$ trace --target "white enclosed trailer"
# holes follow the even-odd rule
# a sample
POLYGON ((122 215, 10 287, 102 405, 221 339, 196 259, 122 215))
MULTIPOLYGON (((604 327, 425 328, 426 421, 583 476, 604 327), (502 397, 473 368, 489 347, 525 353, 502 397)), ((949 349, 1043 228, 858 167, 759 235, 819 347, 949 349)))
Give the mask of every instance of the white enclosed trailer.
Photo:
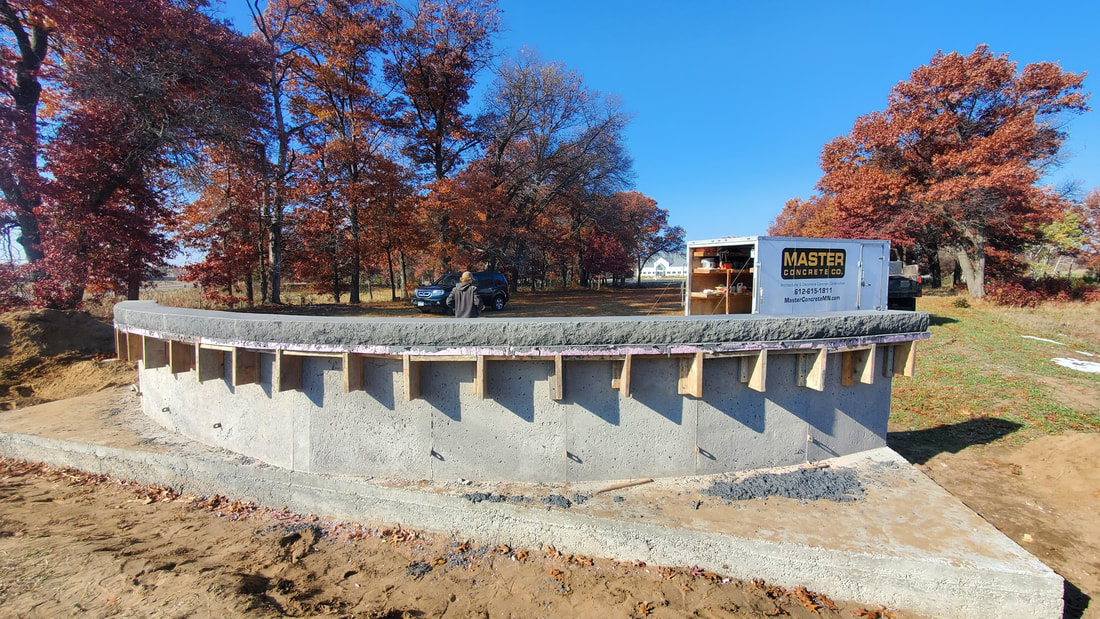
POLYGON ((776 315, 857 310, 883 310, 887 309, 889 242, 884 240, 823 239, 815 238, 750 236, 691 241, 687 243, 688 270, 685 305, 685 315, 703 315, 748 313, 776 315))

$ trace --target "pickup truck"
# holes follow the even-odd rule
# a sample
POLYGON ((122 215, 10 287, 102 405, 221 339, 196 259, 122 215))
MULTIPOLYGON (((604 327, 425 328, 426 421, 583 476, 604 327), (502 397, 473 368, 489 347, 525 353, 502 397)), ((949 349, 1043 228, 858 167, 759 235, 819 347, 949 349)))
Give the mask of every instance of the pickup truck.
POLYGON ((888 309, 899 310, 916 311, 916 298, 922 296, 922 279, 919 273, 919 265, 904 265, 898 261, 890 261, 889 266, 888 293, 888 309))

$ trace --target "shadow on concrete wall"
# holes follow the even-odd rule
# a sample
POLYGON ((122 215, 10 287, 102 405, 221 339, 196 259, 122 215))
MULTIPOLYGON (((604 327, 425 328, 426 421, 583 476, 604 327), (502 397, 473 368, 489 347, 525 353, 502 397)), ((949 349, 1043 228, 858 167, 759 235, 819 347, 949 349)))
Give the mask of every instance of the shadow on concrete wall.
POLYGON ((924 464, 933 457, 941 453, 956 453, 971 446, 991 443, 1019 429, 1021 424, 1008 420, 992 417, 985 417, 949 425, 943 425, 916 431, 888 433, 888 445, 913 464, 924 464))

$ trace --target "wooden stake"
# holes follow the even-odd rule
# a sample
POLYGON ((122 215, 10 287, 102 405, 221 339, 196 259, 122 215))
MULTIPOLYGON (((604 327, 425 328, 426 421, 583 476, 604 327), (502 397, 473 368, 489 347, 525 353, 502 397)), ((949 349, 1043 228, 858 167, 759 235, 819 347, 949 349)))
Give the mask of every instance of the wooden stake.
POLYGON ((344 393, 360 390, 364 388, 364 357, 351 353, 347 352, 343 354, 343 383, 344 393))

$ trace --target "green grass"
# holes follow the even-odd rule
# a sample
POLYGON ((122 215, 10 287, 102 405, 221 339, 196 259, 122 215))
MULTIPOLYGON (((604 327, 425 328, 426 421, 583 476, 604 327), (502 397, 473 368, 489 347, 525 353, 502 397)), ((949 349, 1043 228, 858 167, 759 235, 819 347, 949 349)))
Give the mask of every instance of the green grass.
POLYGON ((974 444, 1021 443, 1043 435, 1100 431, 1100 376, 1061 367, 1051 361, 1056 357, 1069 357, 1100 362, 1100 357, 1086 357, 1077 350, 1100 355, 1100 342, 1097 338, 1100 308, 1081 304, 1054 304, 1031 310, 1000 308, 977 302, 968 307, 955 307, 949 297, 924 297, 917 308, 932 315, 931 339, 918 345, 917 376, 896 378, 893 384, 890 445, 914 461, 923 461, 940 451, 956 451, 974 444), (1026 335, 1055 340, 1062 345, 1022 337, 1026 335))

